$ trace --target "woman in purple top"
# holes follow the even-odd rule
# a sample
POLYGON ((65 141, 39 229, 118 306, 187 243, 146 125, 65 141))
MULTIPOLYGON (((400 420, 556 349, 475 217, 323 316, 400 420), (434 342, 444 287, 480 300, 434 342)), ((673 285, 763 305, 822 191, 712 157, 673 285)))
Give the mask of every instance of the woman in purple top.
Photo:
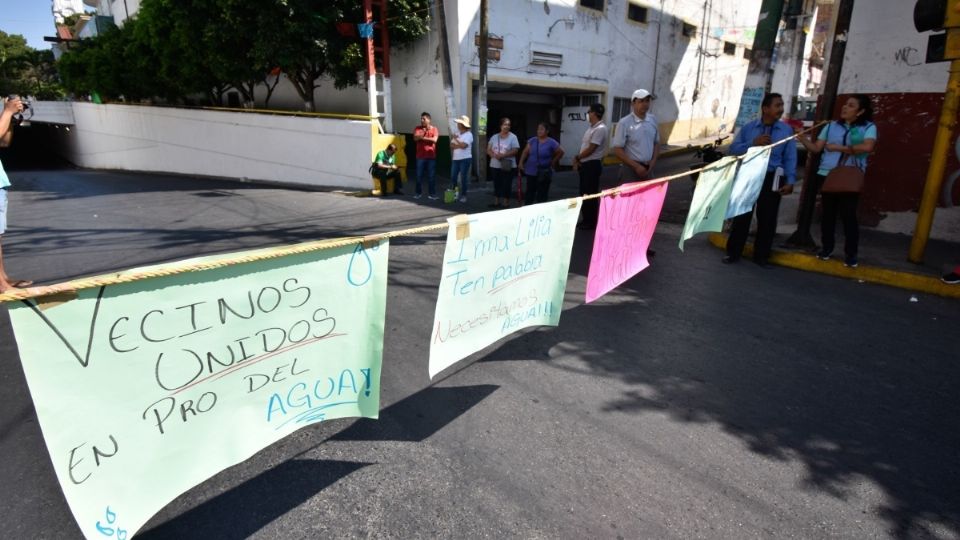
POLYGON ((539 122, 537 130, 537 136, 528 140, 519 160, 519 166, 523 171, 527 184, 524 201, 527 205, 547 201, 553 171, 564 152, 560 146, 559 142, 549 136, 549 126, 547 122, 539 122))

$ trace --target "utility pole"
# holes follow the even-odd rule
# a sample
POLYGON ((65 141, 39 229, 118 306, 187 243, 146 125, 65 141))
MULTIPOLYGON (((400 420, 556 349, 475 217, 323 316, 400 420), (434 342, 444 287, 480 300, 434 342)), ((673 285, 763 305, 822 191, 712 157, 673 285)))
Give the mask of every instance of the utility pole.
POLYGON ((913 238, 910 242, 910 253, 907 259, 911 262, 919 264, 923 262, 923 255, 927 248, 927 242, 930 238, 930 229, 933 225, 933 217, 947 165, 947 155, 950 149, 950 141, 953 137, 953 129, 957 124, 957 109, 960 104, 960 0, 951 0, 943 6, 945 10, 943 24, 947 31, 943 58, 950 60, 950 78, 947 82, 947 90, 943 97, 943 107, 940 111, 940 124, 937 128, 937 135, 933 142, 933 153, 930 157, 930 167, 927 171, 927 179, 923 186, 923 196, 920 200, 920 207, 917 211, 917 225, 913 232, 913 238))
MULTIPOLYGON (((833 44, 830 53, 827 71, 815 117, 815 123, 830 120, 836 101, 849 27, 855 0, 840 0, 835 27, 833 44)), ((797 229, 784 244, 789 247, 812 249, 817 245, 810 233, 816 199, 820 186, 815 185, 815 173, 820 161, 820 156, 808 155, 802 187, 797 229)))
POLYGON ((448 130, 451 135, 457 132, 454 120, 457 117, 453 99, 453 82, 451 62, 444 6, 444 0, 432 0, 433 4, 433 14, 439 25, 439 34, 442 64, 441 69, 443 77, 446 113, 448 120, 448 130))
POLYGON ((810 0, 789 0, 785 12, 785 28, 780 40, 777 65, 774 72, 771 87, 772 91, 782 94, 784 102, 789 112, 795 110, 795 105, 804 59, 804 49, 806 38, 803 21, 808 16, 805 11, 805 6, 810 0))
POLYGON ((476 148, 477 154, 478 176, 481 182, 486 182, 487 166, 486 146, 487 142, 487 81, 488 59, 488 0, 481 0, 480 7, 479 65, 478 116, 476 120, 477 130, 477 142, 476 148))
POLYGON ((748 122, 758 117, 763 96, 769 88, 771 59, 776 40, 783 11, 784 0, 763 0, 760 10, 748 71, 734 128, 738 129, 748 122))

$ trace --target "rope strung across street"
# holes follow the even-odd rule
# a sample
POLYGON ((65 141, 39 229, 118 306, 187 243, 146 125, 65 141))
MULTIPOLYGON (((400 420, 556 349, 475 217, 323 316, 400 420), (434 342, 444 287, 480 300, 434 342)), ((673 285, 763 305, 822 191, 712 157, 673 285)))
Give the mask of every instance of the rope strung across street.
MULTIPOLYGON (((236 256, 213 261, 198 262, 187 265, 175 265, 137 272, 111 274, 79 279, 52 285, 20 289, 12 288, 0 295, 0 303, 41 297, 59 294, 72 294, 79 290, 133 282, 146 279, 214 269, 324 250, 356 245, 364 246, 376 243, 384 239, 441 231, 448 228, 447 222, 369 235, 316 241, 283 247, 263 250, 263 252, 236 256)), ((637 190, 652 184, 677 180, 705 170, 712 165, 707 165, 700 168, 669 176, 620 186, 577 198, 585 200, 613 196, 637 190)), ((762 148, 773 148, 819 127, 828 122, 821 122, 795 135, 768 145, 762 148)), ((730 156, 742 161, 744 156, 730 156)))

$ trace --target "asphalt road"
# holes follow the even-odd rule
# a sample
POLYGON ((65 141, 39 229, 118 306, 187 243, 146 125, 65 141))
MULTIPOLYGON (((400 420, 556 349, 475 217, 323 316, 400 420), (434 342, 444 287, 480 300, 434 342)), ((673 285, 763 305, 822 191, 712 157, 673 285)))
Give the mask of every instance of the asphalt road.
MULTIPOLYGON (((432 385, 427 376, 428 343, 444 241, 442 233, 399 238, 392 241, 380 420, 332 420, 305 428, 180 496, 143 528, 142 538, 503 538, 960 538, 960 413, 958 409, 960 303, 899 290, 784 269, 764 270, 750 263, 720 265, 721 253, 698 236, 682 254, 676 247, 689 182, 674 185, 653 245, 658 251, 651 267, 592 305, 582 303, 592 238, 580 234, 575 244, 560 327, 527 330, 489 348, 432 385)), ((2 243, 9 273, 47 283, 199 255, 396 229, 436 222, 465 208, 403 198, 371 199, 190 178, 64 170, 14 172, 10 228, 2 243)), ((0 521, 4 538, 77 538, 80 534, 57 483, 39 428, 5 310, 0 309, 0 454, 0 521)), ((555 194, 572 193, 576 186, 569 175, 558 178, 555 194)), ((474 194, 468 211, 481 211, 487 201, 474 194)), ((686 167, 686 156, 664 166, 686 167)))

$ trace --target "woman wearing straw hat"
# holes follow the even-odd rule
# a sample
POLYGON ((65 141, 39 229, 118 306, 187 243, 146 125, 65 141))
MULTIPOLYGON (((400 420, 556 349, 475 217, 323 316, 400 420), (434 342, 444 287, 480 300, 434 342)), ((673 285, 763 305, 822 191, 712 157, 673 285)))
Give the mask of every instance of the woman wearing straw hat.
POLYGON ((466 203, 472 155, 471 149, 474 137, 470 131, 470 121, 468 116, 464 115, 454 120, 460 133, 452 135, 450 144, 452 151, 451 183, 454 188, 459 187, 460 198, 459 202, 466 203))

